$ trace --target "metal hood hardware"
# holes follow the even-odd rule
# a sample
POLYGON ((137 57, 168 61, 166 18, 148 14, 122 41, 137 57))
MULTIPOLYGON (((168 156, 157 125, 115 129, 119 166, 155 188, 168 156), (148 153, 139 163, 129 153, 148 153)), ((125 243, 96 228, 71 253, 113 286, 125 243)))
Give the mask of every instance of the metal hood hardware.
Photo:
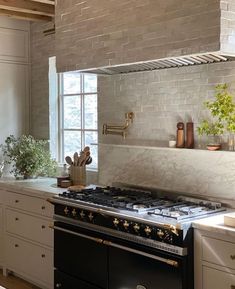
POLYGON ((121 74, 135 72, 149 71, 170 68, 177 68, 187 66, 215 63, 228 61, 235 60, 235 57, 221 55, 219 52, 210 52, 212 53, 207 53, 181 56, 177 57, 171 57, 154 60, 125 64, 104 67, 92 69, 81 70, 81 72, 86 72, 90 73, 108 75, 121 74))

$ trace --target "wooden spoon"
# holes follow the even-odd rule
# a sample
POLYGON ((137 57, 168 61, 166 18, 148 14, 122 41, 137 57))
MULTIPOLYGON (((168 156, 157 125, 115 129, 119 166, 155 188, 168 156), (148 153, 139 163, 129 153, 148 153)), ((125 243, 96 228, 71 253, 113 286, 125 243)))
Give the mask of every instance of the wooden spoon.
POLYGON ((78 165, 81 166, 82 166, 82 164, 86 156, 86 153, 83 151, 81 151, 79 159, 79 161, 78 165))
POLYGON ((92 157, 89 156, 86 162, 85 161, 85 165, 88 165, 92 163, 92 157))
POLYGON ((86 164, 86 163, 90 157, 90 151, 87 151, 85 154, 85 156, 81 164, 81 166, 85 166, 86 164))
POLYGON ((77 152, 75 152, 73 157, 74 159, 74 166, 78 166, 79 161, 79 157, 77 152))
POLYGON ((72 160, 70 156, 66 156, 65 159, 65 161, 68 163, 66 164, 72 165, 73 164, 72 160))

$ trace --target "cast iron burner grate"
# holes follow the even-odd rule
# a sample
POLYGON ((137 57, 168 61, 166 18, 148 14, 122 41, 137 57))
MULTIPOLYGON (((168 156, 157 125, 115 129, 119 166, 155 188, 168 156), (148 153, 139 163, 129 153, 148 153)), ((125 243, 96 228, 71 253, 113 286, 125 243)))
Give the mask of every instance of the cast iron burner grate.
POLYGON ((178 220, 181 220, 199 217, 224 210, 219 203, 211 202, 203 200, 181 196, 174 200, 172 200, 166 197, 162 198, 159 198, 155 196, 150 192, 135 190, 124 189, 113 187, 96 187, 94 188, 85 189, 78 192, 73 192, 69 191, 59 194, 60 197, 97 205, 124 210, 135 212, 141 214, 146 213, 154 218, 161 217, 165 217, 178 220))

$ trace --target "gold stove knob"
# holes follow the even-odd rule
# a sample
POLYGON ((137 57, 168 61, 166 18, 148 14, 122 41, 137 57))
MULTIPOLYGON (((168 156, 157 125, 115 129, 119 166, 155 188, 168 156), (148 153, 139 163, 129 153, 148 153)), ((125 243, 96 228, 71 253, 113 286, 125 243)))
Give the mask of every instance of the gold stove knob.
POLYGON ((161 239, 163 238, 165 234, 162 230, 158 230, 157 232, 157 236, 161 239))
POLYGON ((129 223, 125 220, 123 224, 124 228, 127 230, 129 227, 129 223))
POLYGON ((73 217, 74 217, 78 214, 77 213, 76 209, 73 209, 72 212, 73 217))
POLYGON ((91 211, 88 216, 89 220, 92 221, 94 217, 94 216, 91 211))
POLYGON ((64 214, 67 215, 68 215, 69 211, 67 207, 67 205, 64 210, 64 214))
POLYGON ((140 230, 140 226, 136 223, 133 227, 136 233, 137 232, 140 230))
POLYGON ((119 226, 118 225, 120 222, 116 217, 113 221, 113 223, 115 226, 119 226))
POLYGON ((83 219, 85 216, 85 214, 83 210, 80 212, 80 217, 83 219))
POLYGON ((146 228, 144 230, 147 236, 151 234, 152 230, 149 226, 146 226, 146 228))

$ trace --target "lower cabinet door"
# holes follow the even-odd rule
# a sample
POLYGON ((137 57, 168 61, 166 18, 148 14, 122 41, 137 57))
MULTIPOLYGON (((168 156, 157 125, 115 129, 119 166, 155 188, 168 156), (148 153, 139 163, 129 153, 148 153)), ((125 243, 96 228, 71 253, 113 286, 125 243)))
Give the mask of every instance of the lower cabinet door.
POLYGON ((203 269, 203 289, 234 289, 235 287, 235 275, 215 269, 208 267, 204 266, 203 269))
POLYGON ((27 242, 17 238, 10 236, 6 236, 5 244, 6 252, 6 264, 7 268, 23 276, 24 276, 38 284, 42 284, 49 288, 53 288, 53 276, 54 272, 53 265, 53 251, 27 242))
POLYGON ((55 276, 54 285, 55 283, 54 288, 57 289, 57 288, 64 289, 101 289, 87 283, 83 281, 70 276, 57 270, 56 269, 54 276, 55 276))

